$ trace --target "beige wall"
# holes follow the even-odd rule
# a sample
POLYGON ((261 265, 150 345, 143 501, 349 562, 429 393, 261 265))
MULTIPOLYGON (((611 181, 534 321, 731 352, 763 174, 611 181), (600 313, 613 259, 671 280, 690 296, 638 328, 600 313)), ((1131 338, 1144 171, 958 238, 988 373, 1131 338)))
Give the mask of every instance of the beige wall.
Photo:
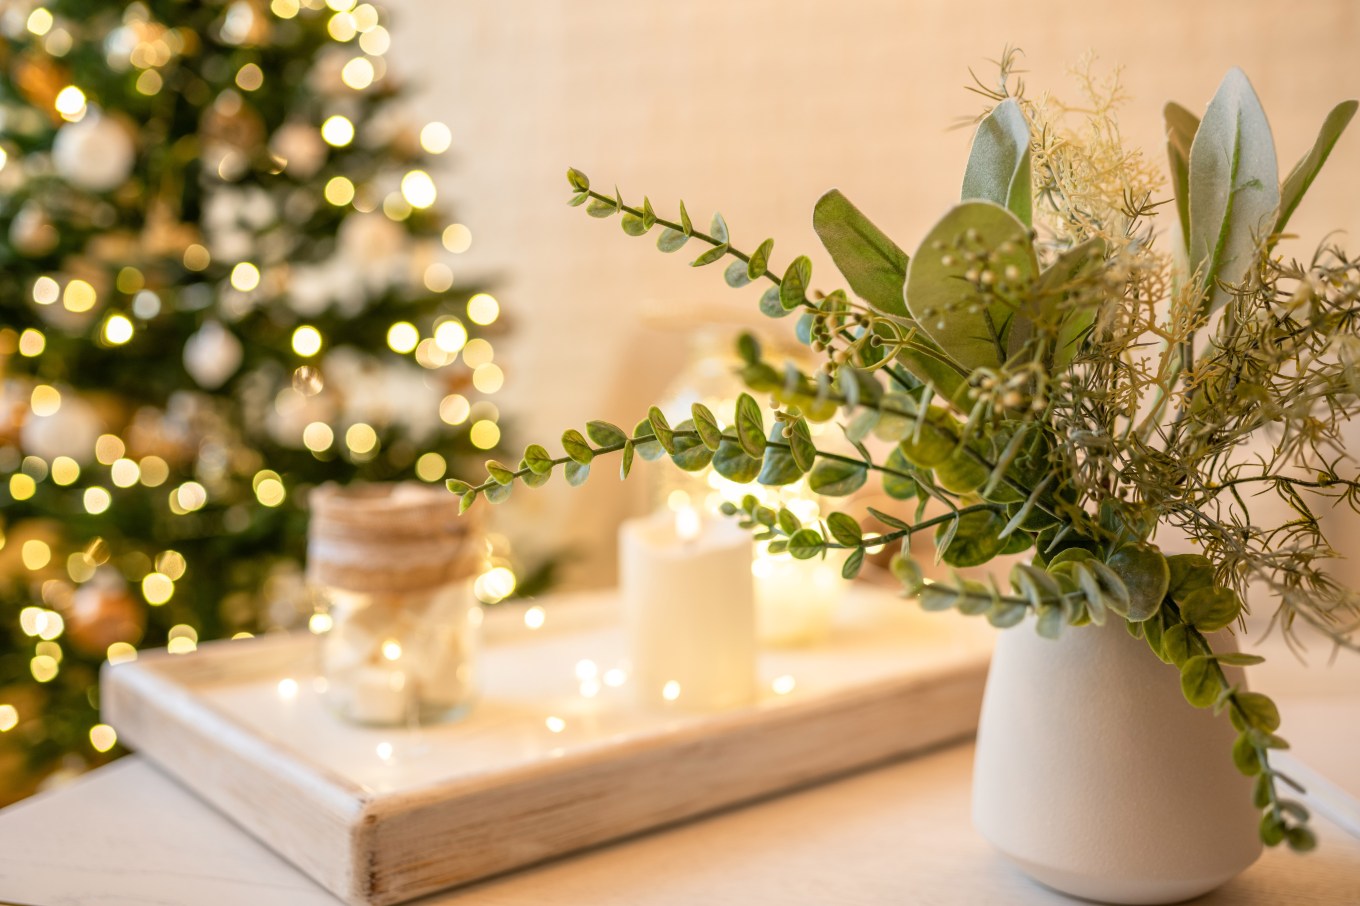
MULTIPOLYGON (((604 187, 617 182, 629 199, 648 193, 660 211, 671 211, 681 194, 698 220, 720 206, 738 243, 751 248, 767 235, 776 237, 776 262, 819 249, 810 227, 810 205, 828 187, 839 186, 906 248, 955 199, 969 136, 949 126, 977 110, 979 99, 963 89, 971 65, 982 75, 1008 42, 1024 48, 1031 88, 1071 92, 1063 70, 1087 50, 1126 68, 1126 135, 1161 160, 1161 105, 1169 98, 1201 110, 1227 67, 1242 65, 1264 101, 1286 169, 1306 149, 1332 102, 1360 95, 1360 5, 1347 1, 1147 0, 1140 2, 931 2, 746 0, 721 2, 392 0, 397 18, 391 64, 425 85, 421 113, 451 124, 457 153, 444 186, 476 237, 466 268, 501 272, 500 300, 515 317, 515 335, 506 352, 507 387, 500 402, 518 419, 518 441, 554 439, 562 429, 598 416, 632 424, 682 360, 677 339, 645 330, 638 316, 645 303, 678 311, 701 304, 749 311, 758 292, 727 290, 716 267, 700 271, 566 205, 564 167, 574 164, 604 187)), ((571 543, 590 553, 577 577, 597 584, 610 578, 613 526, 629 504, 613 478, 601 475, 580 491, 557 487, 517 500, 504 524, 526 543, 571 543)), ((1307 236, 1335 227, 1360 232, 1360 138, 1351 133, 1293 224, 1307 236)), ((830 262, 814 253, 815 271, 827 276, 830 262)))

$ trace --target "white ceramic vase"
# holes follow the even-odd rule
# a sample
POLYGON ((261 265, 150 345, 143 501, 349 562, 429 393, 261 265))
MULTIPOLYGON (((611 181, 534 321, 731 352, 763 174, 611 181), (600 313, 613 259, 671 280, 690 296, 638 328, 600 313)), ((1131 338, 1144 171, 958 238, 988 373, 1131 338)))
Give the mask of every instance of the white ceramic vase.
MULTIPOLYGON (((1038 882, 1069 895, 1115 904, 1162 904, 1179 902, 1215 889, 1250 866, 1260 855, 1259 816, 1251 801, 1251 781, 1236 770, 1229 754, 1236 734, 1226 716, 1192 708, 1183 698, 1176 669, 1161 662, 1119 623, 1067 629, 1057 642, 1040 637, 1029 622, 1000 634, 987 683, 977 740, 973 798, 974 825, 1000 852, 1038 882)), ((1222 634, 1210 640, 1216 651, 1237 650, 1230 635, 1222 634)), ((1240 684, 1240 670, 1229 677, 1240 684)))

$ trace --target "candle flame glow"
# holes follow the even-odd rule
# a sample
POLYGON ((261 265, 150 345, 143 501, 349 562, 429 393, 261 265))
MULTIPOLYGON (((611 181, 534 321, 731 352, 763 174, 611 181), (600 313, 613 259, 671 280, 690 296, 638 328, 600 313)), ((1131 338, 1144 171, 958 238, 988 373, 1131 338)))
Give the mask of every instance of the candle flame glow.
POLYGON ((678 537, 684 541, 692 541, 699 536, 701 529, 701 521, 699 512, 692 507, 687 506, 675 511, 675 526, 678 537))

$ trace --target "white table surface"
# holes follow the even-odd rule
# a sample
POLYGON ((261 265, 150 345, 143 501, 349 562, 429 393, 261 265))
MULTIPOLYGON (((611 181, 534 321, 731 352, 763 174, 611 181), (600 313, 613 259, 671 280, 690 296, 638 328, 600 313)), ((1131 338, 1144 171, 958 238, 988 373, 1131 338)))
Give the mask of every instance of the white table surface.
MULTIPOLYGON (((1035 885, 1002 861, 970 827, 968 811, 972 747, 964 744, 577 855, 420 901, 425 904, 672 906, 696 904, 917 904, 931 906, 1064 904, 1074 902, 1035 885)), ((130 757, 73 783, 0 812, 0 901, 28 906, 158 906, 164 904, 279 906, 332 906, 338 901, 140 757, 130 757)), ((1284 733, 1293 741, 1295 755, 1353 794, 1360 794, 1360 657, 1304 673, 1278 654, 1272 663, 1253 670, 1257 687, 1275 694, 1285 715, 1284 733)), ((1273 849, 1240 878, 1197 903, 1251 906, 1355 906, 1360 903, 1360 840, 1318 816, 1319 851, 1304 857, 1273 849)))

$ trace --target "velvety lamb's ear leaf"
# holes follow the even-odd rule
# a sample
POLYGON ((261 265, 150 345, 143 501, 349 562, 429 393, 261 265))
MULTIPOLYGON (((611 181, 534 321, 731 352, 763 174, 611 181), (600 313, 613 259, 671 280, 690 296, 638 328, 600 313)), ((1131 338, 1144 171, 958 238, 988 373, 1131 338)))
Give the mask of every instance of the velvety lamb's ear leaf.
POLYGON ((1188 248, 1190 232, 1189 209, 1189 161, 1192 144, 1200 123, 1200 119, 1184 107, 1174 102, 1168 102, 1164 108, 1164 119, 1166 127, 1168 156, 1172 187, 1180 225, 1182 244, 1188 248))
POLYGON ((1208 107, 1192 144, 1189 163, 1190 228, 1189 267, 1202 281, 1205 294, 1204 311, 1213 312, 1233 298, 1220 284, 1234 285, 1246 282, 1271 232, 1280 200, 1276 154, 1272 134, 1261 104, 1244 72, 1236 68, 1229 71, 1208 107))
POLYGON ((909 317, 902 297, 909 260, 907 255, 885 234, 870 222, 839 190, 833 189, 821 197, 814 206, 813 226, 835 264, 856 294, 884 313, 900 317, 909 317))
POLYGON ((1355 114, 1360 103, 1355 100, 1350 100, 1340 103, 1330 111, 1312 148, 1294 167, 1281 185, 1280 209, 1274 226, 1274 232, 1278 234, 1283 231, 1290 218, 1326 161, 1336 143, 1355 114))
POLYGON ((1008 286, 1023 287, 1026 293, 1038 269, 1028 227, 1001 206, 985 201, 969 201, 955 207, 929 231, 910 263, 906 286, 906 304, 917 324, 945 353, 970 373, 979 368, 1000 366, 1007 356, 1007 336, 1012 326, 1013 308, 1000 297, 1008 286), (971 263, 966 256, 982 254, 984 264, 971 263))
POLYGON ((1028 227, 1032 221, 1030 135, 1028 123, 1017 102, 1012 98, 1006 98, 981 120, 975 134, 964 178, 961 199, 991 201, 1006 208, 1028 227))

